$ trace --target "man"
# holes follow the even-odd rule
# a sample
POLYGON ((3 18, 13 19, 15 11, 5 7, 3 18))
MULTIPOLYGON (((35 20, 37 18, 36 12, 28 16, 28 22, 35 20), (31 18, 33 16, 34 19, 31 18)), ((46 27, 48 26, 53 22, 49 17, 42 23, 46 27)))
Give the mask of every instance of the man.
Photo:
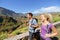
MULTIPOLYGON (((33 36, 37 34, 36 32, 35 34, 35 28, 38 27, 38 22, 34 19, 33 18, 33 14, 32 13, 28 13, 27 16, 29 20, 28 24, 29 22, 29 39, 32 40, 33 40, 33 36)), ((39 40, 39 37, 37 37, 37 40, 39 40)))

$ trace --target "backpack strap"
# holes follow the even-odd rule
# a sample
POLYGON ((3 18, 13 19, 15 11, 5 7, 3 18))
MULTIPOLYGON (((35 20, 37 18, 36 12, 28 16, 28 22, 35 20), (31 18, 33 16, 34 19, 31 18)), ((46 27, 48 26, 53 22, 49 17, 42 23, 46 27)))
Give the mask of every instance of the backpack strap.
POLYGON ((49 25, 47 23, 47 32, 49 35, 49 25))
MULTIPOLYGON (((32 23, 33 23, 34 18, 33 20, 32 18, 31 24, 32 23)), ((32 24, 32 25, 33 25, 34 24, 32 24)))
MULTIPOLYGON (((38 21, 34 18, 33 18, 31 22, 32 23, 34 19, 35 20, 36 20, 36 22, 38 21)), ((33 25, 34 24, 32 24, 32 25, 33 25)))
MULTIPOLYGON (((34 19, 35 20, 36 20, 34 17, 31 22, 32 24, 34 19)), ((34 29, 35 32, 36 27, 33 27, 34 29)), ((33 23, 32 25, 34 25, 33 23)))
POLYGON ((47 23, 47 33, 49 34, 52 30, 50 24, 51 26, 50 22, 48 25, 47 23), (49 33, 49 31, 50 31, 50 32, 49 33))

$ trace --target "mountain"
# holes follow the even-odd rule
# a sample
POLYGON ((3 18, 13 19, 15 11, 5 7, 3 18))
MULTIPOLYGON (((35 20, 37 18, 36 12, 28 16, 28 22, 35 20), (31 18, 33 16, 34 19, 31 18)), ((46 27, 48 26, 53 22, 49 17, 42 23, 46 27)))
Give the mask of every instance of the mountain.
POLYGON ((22 24, 21 20, 23 19, 20 17, 25 15, 22 13, 17 13, 11 10, 1 7, 0 8, 0 31, 8 30, 12 29, 17 28, 18 25, 22 24))
POLYGON ((16 18, 21 16, 25 14, 21 13, 17 13, 11 10, 1 7, 0 8, 0 17, 2 15, 11 17, 16 18))
MULTIPOLYGON (((53 15, 58 15, 59 14, 60 16, 60 12, 46 12, 53 15)), ((38 16, 42 14, 47 14, 45 13, 37 13, 32 15, 37 16, 38 16)))

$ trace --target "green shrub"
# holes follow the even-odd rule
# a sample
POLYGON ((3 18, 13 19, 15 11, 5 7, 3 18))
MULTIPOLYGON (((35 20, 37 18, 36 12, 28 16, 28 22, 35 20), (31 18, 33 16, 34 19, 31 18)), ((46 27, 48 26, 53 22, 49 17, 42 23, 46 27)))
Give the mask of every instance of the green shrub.
POLYGON ((54 17, 53 22, 55 22, 60 21, 60 18, 58 17, 54 17))
POLYGON ((16 35, 21 34, 20 30, 16 30, 11 33, 11 34, 16 35))
POLYGON ((0 40, 3 40, 8 37, 7 33, 4 33, 0 34, 0 40))
POLYGON ((25 28, 18 29, 12 32, 11 34, 16 35, 20 34, 26 31, 27 31, 27 27, 23 27, 25 28))

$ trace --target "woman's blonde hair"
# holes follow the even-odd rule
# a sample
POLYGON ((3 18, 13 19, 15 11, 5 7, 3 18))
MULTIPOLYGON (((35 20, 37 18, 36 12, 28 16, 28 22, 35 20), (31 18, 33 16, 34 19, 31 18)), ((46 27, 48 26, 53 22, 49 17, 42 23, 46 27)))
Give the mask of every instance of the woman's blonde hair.
POLYGON ((46 14, 42 14, 40 15, 44 15, 45 18, 47 18, 47 21, 52 22, 53 22, 53 19, 51 14, 45 13, 46 14))

